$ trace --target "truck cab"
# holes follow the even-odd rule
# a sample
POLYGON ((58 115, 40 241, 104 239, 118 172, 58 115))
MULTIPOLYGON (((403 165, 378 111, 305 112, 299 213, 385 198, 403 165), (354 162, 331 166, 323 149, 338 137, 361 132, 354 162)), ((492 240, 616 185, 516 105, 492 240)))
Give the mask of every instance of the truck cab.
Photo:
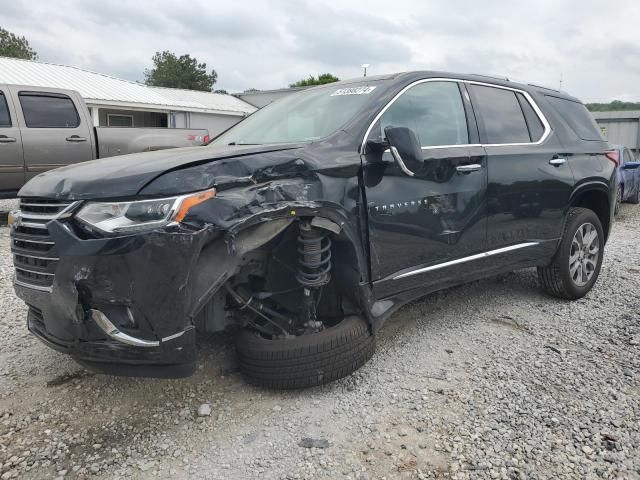
POLYGON ((207 130, 127 128, 100 129, 93 126, 90 113, 79 93, 71 90, 17 85, 0 85, 0 174, 0 198, 14 198, 18 191, 27 181, 41 173, 57 168, 96 159, 140 151, 199 145, 209 142, 207 130))

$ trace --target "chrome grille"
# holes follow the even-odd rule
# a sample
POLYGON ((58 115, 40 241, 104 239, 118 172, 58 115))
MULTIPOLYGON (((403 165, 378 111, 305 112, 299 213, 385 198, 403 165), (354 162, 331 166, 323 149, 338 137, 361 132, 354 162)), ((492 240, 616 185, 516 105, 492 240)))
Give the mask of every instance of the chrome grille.
POLYGON ((71 202, 43 199, 26 199, 21 199, 19 215, 20 219, 12 228, 11 237, 11 248, 15 267, 16 283, 39 290, 50 291, 53 284, 56 268, 59 260, 55 244, 46 227, 48 222, 60 216, 71 206, 71 202))

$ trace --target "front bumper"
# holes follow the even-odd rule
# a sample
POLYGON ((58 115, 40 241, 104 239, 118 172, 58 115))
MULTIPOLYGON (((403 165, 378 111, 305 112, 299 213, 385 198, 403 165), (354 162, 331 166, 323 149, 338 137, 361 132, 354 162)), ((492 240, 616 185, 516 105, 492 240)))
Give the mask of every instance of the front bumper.
POLYGON ((58 258, 52 285, 47 289, 39 289, 16 282, 16 293, 29 307, 27 322, 29 330, 50 347, 72 356, 80 363, 104 373, 164 377, 186 376, 193 372, 196 350, 193 317, 194 298, 192 272, 204 245, 213 240, 213 234, 206 230, 190 231, 179 228, 114 238, 80 238, 69 224, 56 220, 47 223, 48 234, 55 243, 58 258))

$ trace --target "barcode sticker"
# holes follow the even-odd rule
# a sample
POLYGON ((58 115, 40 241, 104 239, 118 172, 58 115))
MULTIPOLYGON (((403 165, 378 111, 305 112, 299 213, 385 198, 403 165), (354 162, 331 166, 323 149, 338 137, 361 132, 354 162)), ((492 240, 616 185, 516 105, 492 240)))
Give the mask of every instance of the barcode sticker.
POLYGON ((376 87, 374 86, 361 86, 359 87, 355 87, 339 89, 332 93, 331 96, 350 95, 362 95, 371 93, 376 87))

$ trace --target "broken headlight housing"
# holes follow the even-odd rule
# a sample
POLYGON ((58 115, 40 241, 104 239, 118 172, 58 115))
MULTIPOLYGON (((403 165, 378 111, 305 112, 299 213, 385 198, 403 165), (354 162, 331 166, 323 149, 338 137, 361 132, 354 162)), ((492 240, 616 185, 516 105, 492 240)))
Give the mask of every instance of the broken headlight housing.
POLYGON ((163 227, 175 222, 181 222, 185 217, 191 208, 215 196, 215 188, 191 194, 166 198, 133 201, 127 202, 90 202, 84 205, 76 215, 77 220, 101 232, 109 234, 131 233, 163 227))

